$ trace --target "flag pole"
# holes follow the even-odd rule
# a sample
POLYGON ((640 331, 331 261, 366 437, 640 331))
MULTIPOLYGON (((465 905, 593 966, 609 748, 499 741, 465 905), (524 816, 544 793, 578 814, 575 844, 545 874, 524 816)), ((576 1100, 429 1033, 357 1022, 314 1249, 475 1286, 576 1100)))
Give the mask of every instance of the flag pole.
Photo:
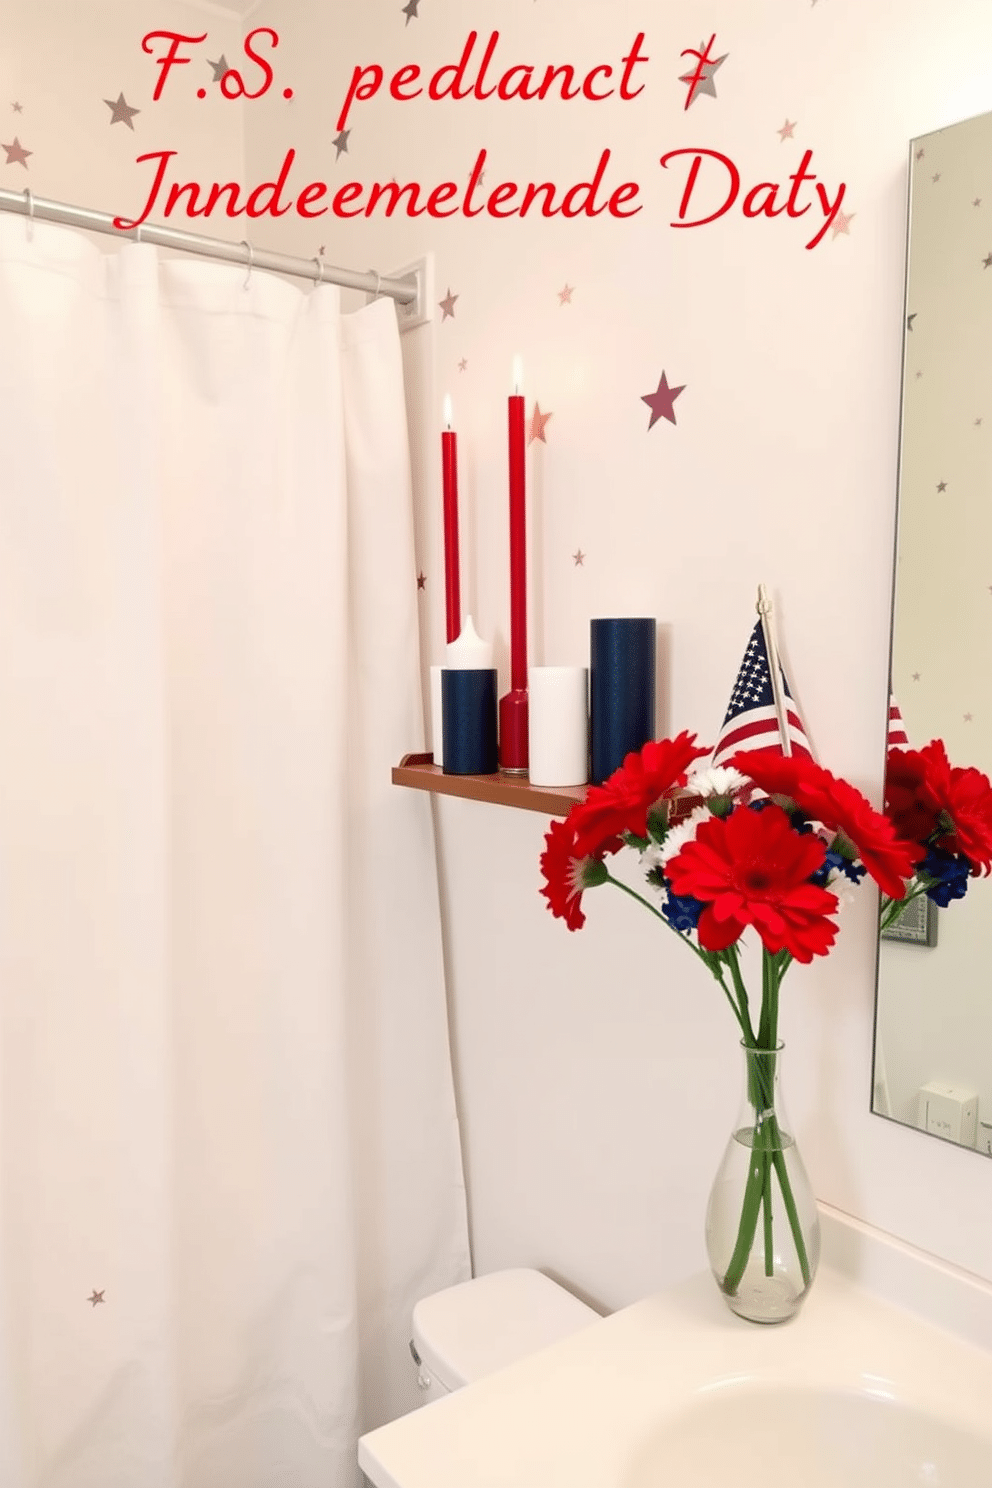
POLYGON ((771 683, 783 754, 788 757, 792 755, 792 749, 787 716, 787 708, 782 681, 782 674, 771 622, 772 605, 763 584, 759 584, 756 608, 760 618, 769 664, 771 683))

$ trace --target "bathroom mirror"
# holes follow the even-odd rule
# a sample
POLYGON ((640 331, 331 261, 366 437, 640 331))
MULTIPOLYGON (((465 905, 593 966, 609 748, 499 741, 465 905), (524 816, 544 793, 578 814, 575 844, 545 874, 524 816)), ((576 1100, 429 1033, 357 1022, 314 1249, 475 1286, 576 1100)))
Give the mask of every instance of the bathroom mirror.
MULTIPOLYGON (((912 748, 942 737, 952 763, 992 772, 992 117, 992 112, 912 141, 898 520, 892 650, 892 688, 912 748)), ((992 934, 992 879, 974 878, 964 899, 916 918, 899 940, 883 935, 879 945, 873 1111, 992 1157, 992 978, 989 971, 992 934)))

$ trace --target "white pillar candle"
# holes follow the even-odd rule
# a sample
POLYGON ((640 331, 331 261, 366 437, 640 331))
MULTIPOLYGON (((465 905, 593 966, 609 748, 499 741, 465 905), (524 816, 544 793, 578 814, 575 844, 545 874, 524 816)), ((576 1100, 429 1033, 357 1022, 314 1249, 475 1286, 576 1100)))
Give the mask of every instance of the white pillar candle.
POLYGON ((588 673, 585 667, 550 666, 530 668, 528 674, 529 709, 529 777, 532 785, 547 787, 579 785, 588 782, 588 673))
POLYGON ((443 769, 442 680, 441 682, 443 667, 439 666, 430 666, 431 741, 434 765, 443 769))
POLYGON ((493 645, 484 641, 477 635, 471 614, 465 620, 458 638, 447 645, 446 649, 445 666, 452 669, 473 670, 479 669, 488 670, 493 668, 493 645))

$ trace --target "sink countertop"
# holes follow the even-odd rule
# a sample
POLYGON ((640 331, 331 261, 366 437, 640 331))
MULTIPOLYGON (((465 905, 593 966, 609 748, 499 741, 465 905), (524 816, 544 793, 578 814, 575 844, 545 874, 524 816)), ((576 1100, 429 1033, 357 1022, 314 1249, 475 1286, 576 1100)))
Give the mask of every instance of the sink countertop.
POLYGON ((718 1391, 744 1385, 787 1392, 816 1392, 893 1402, 988 1440, 992 1403, 992 1353, 873 1294, 839 1271, 823 1267, 797 1318, 772 1327, 746 1323, 730 1313, 709 1273, 632 1305, 531 1356, 363 1437, 359 1445, 359 1464, 378 1488, 619 1488, 641 1479, 639 1465, 661 1431, 718 1391))

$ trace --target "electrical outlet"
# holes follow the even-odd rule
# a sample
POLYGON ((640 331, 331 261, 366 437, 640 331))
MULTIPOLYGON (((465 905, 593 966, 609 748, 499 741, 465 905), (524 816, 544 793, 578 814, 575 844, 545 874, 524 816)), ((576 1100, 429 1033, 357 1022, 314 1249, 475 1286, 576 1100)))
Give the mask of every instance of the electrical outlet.
POLYGON ((978 1098, 977 1093, 938 1082, 930 1082, 921 1088, 918 1094, 917 1127, 945 1139, 969 1147, 974 1147, 976 1143, 978 1098))

